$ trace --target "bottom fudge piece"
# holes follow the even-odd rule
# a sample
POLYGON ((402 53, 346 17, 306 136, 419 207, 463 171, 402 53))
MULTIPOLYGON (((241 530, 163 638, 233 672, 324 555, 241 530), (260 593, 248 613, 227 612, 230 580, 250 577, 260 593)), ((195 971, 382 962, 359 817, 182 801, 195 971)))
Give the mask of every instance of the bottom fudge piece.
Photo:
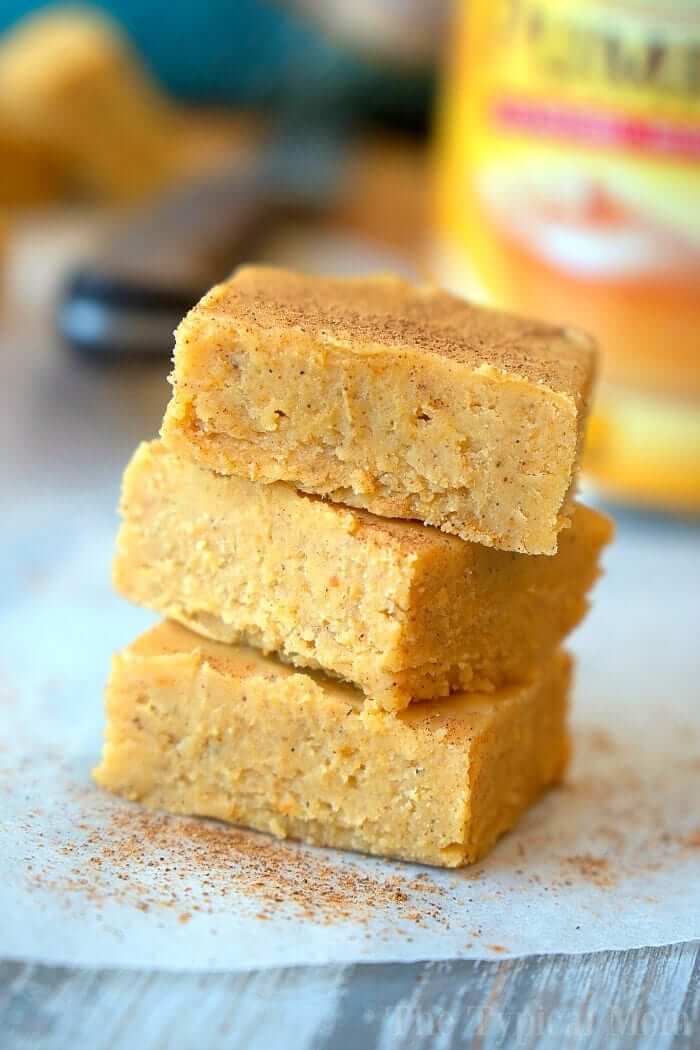
POLYGON ((167 621, 152 629, 115 658, 107 691, 107 731, 103 761, 94 774, 103 787, 154 808, 211 817, 314 843, 448 867, 478 860, 544 790, 562 777, 569 753, 566 718, 572 660, 561 651, 526 685, 487 694, 458 693, 445 700, 416 703, 396 715, 365 703, 361 692, 315 672, 300 672, 252 649, 209 641, 167 621))

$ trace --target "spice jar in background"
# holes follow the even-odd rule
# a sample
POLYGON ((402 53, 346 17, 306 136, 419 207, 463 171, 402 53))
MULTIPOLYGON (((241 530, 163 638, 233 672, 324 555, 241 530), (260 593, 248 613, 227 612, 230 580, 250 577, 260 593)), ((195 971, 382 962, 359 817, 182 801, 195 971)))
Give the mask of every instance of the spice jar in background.
POLYGON ((681 511, 700 512, 700 3, 685 0, 464 0, 459 9, 438 124, 437 177, 437 271, 442 282, 465 294, 528 315, 581 326, 597 335, 604 352, 601 379, 585 460, 586 473, 603 495, 638 505, 681 511))

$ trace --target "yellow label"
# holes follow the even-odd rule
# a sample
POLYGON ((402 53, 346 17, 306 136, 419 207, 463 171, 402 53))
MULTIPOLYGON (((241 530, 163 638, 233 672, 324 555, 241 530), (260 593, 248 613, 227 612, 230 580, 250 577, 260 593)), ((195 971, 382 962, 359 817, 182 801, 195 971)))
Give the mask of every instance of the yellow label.
MULTIPOLYGON (((474 0, 464 4, 447 79, 439 134, 438 211, 442 279, 459 290, 525 314, 578 325, 595 333, 604 349, 604 375, 615 385, 700 406, 700 3, 687 0, 474 0)), ((700 476, 700 452, 695 461, 700 476)))
POLYGON ((622 501, 656 509, 664 508, 682 513, 700 511, 700 413, 694 405, 675 402, 604 384, 598 392, 595 412, 589 426, 586 455, 586 474, 603 495, 612 496, 622 501))

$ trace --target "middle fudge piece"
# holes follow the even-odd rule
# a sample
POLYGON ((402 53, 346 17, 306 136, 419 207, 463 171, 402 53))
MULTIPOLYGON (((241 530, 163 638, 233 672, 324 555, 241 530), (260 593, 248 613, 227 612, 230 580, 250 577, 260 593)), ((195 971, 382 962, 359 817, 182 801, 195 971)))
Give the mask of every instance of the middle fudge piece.
POLYGON ((411 699, 433 699, 461 689, 491 690, 507 683, 524 681, 580 620, 587 609, 586 594, 598 574, 598 555, 612 531, 608 520, 585 506, 574 507, 573 526, 562 535, 557 555, 533 557, 483 547, 412 522, 384 519, 300 493, 284 483, 261 485, 236 477, 219 475, 175 455, 157 441, 141 444, 125 474, 121 508, 123 519, 114 567, 114 586, 125 596, 218 641, 251 644, 300 666, 323 669, 355 684, 385 709, 403 709, 411 699))

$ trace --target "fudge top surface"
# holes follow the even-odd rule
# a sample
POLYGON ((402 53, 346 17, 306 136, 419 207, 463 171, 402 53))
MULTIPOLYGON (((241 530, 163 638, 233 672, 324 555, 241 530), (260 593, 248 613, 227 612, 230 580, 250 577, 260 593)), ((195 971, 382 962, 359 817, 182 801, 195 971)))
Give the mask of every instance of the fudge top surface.
MULTIPOLYGON (((530 559, 537 556, 485 547, 411 519, 396 519, 379 517, 365 510, 328 501, 319 496, 299 491, 282 481, 263 486, 245 479, 216 474, 173 453, 158 439, 139 445, 126 470, 123 485, 123 518, 129 519, 128 505, 133 500, 138 508, 144 497, 140 491, 144 480, 153 479, 157 492, 168 501, 183 495, 189 500, 187 482, 199 487, 197 505, 201 512, 206 505, 204 492, 216 492, 233 500, 250 499, 255 492, 257 499, 284 506, 296 517, 299 508, 305 505, 314 510, 318 528, 324 520, 330 528, 345 528, 348 534, 373 540, 382 548, 392 544, 402 552, 452 551, 464 563, 472 558, 510 560, 530 559), (175 496, 167 495, 175 488, 175 496)), ((580 542, 582 546, 599 548, 611 541, 613 524, 602 513, 573 500, 571 508, 571 529, 563 530, 559 542, 580 542)), ((223 515, 226 511, 219 508, 218 513, 223 515)))
MULTIPOLYGON (((125 474, 123 485, 124 503, 134 495, 138 498, 138 489, 142 479, 162 469, 170 472, 177 471, 181 495, 184 478, 208 491, 218 490, 221 495, 234 499, 252 498, 255 490, 257 499, 286 506, 295 514, 304 504, 315 511, 319 528, 323 520, 330 526, 344 528, 348 534, 374 538, 382 548, 391 543, 401 550, 419 552, 434 549, 461 551, 472 549, 475 545, 415 520, 378 517, 365 510, 326 500, 320 496, 298 490, 285 482, 273 482, 260 488, 259 483, 238 477, 216 474, 174 453, 160 440, 141 443, 134 454, 125 474)), ((159 491, 165 495, 168 491, 168 485, 159 486, 159 491)))
MULTIPOLYGON (((365 696, 352 686, 313 670, 305 669, 301 671, 249 647, 221 643, 198 636, 174 621, 164 621, 140 636, 123 654, 123 658, 161 659, 181 655, 194 656, 202 666, 207 665, 227 679, 265 679, 271 682, 299 676, 312 680, 330 702, 339 704, 359 715, 365 707, 365 696)), ((459 692, 444 698, 414 703, 396 714, 377 710, 370 716, 389 725, 393 720, 416 727, 421 733, 445 732, 445 742, 470 740, 496 711, 500 704, 521 700, 539 681, 535 680, 528 686, 505 686, 492 693, 459 692)), ((569 666, 570 658, 565 651, 559 649, 541 677, 549 676, 554 667, 569 666)))
POLYGON ((447 359, 486 374, 492 371, 534 383, 578 399, 587 395, 595 364, 595 343, 585 333, 515 316, 473 304, 431 285, 415 286, 395 276, 383 275, 355 278, 315 277, 272 267, 247 266, 239 269, 229 280, 214 287, 189 313, 178 333, 183 339, 199 321, 221 325, 223 338, 227 329, 294 331, 306 339, 341 346, 357 354, 389 349, 410 350, 447 359))

